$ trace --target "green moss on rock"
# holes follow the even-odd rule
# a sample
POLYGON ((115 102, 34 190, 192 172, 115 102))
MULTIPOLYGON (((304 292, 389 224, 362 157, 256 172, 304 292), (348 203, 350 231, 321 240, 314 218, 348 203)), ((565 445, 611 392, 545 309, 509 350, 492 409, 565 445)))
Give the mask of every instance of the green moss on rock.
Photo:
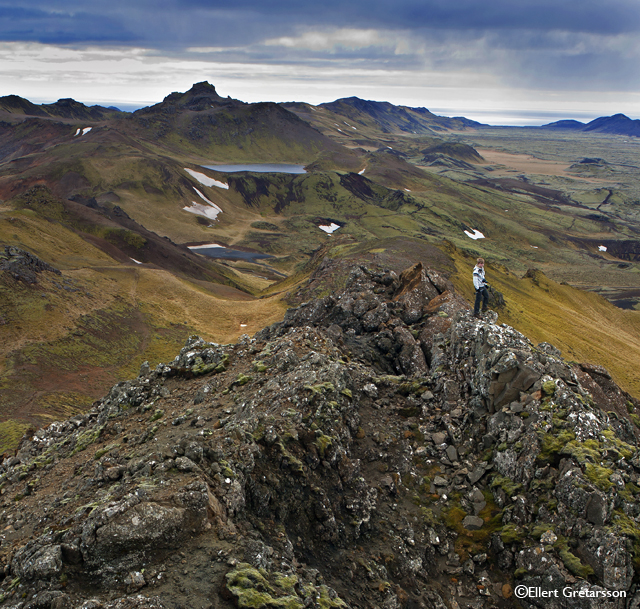
POLYGON ((613 474, 613 470, 596 464, 587 463, 585 467, 585 474, 587 479, 598 488, 606 492, 614 485, 610 480, 610 476, 613 474))
POLYGON ((86 431, 79 435, 76 441, 76 445, 71 454, 73 455, 84 450, 98 439, 104 428, 104 424, 90 429, 86 431))
POLYGON ((579 577, 585 578, 585 579, 594 574, 594 570, 591 566, 583 564, 578 557, 573 554, 567 549, 563 549, 558 553, 565 566, 571 573, 579 577))
POLYGON ((504 491, 506 495, 510 497, 516 495, 522 491, 522 484, 514 482, 510 478, 503 476, 499 474, 493 476, 490 484, 491 488, 499 487, 504 491))
POLYGON ((405 396, 413 394, 418 394, 424 391, 424 389, 418 381, 407 382, 403 383, 399 386, 398 390, 400 394, 405 396))
POLYGON ((325 392, 335 392, 335 387, 332 383, 328 382, 324 382, 313 386, 308 385, 303 388, 310 391, 314 394, 321 394, 325 392))
POLYGON ((97 450, 94 455, 94 459, 97 460, 112 450, 121 446, 119 443, 112 443, 102 448, 97 450))
POLYGON ((347 607, 346 603, 326 586, 315 586, 311 584, 304 585, 302 591, 303 599, 296 591, 296 586, 299 582, 297 575, 285 575, 281 573, 269 573, 263 569, 257 569, 246 563, 239 563, 233 570, 226 575, 226 590, 233 596, 237 606, 244 609, 302 609, 306 606, 304 599, 311 597, 315 599, 315 606, 325 609, 341 609, 347 607))
POLYGON ((323 460, 327 450, 332 444, 332 437, 323 434, 316 438, 314 443, 318 450, 320 456, 323 460))
POLYGON ((252 377, 244 374, 240 373, 233 383, 233 385, 242 386, 243 386, 252 380, 252 377))
POLYGON ((525 532, 519 527, 512 523, 509 523, 502 527, 500 533, 500 537, 503 543, 509 543, 507 544, 522 542, 525 537, 525 532))
POLYGON ((556 386, 555 381, 551 380, 547 381, 542 384, 542 391, 545 395, 550 396, 554 395, 554 394, 556 390, 556 386))
POLYGON ((157 420, 163 417, 164 415, 164 410, 160 409, 156 409, 154 413, 150 418, 149 421, 152 422, 157 420))
POLYGON ((575 440, 575 434, 568 430, 563 430, 557 433, 540 433, 541 449, 537 458, 541 463, 546 463, 555 461, 557 456, 562 452, 566 445, 575 440))
POLYGON ((573 440, 567 443, 560 452, 563 454, 568 454, 577 459, 577 461, 582 463, 586 461, 600 461, 602 456, 600 443, 597 440, 589 439, 579 443, 577 440, 573 440))

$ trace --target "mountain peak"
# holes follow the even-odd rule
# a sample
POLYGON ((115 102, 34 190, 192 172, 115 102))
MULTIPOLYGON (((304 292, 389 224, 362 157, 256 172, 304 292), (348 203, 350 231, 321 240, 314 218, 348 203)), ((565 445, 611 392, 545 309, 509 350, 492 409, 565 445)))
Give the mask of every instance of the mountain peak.
POLYGON ((0 109, 10 113, 31 115, 36 116, 46 116, 47 114, 44 110, 28 100, 16 95, 9 95, 7 96, 0 97, 0 109))
POLYGON ((585 126, 584 131, 595 131, 603 133, 607 133, 623 135, 640 136, 640 121, 631 119, 622 113, 619 113, 609 117, 601 117, 592 121, 585 126))
POLYGON ((175 104, 190 110, 203 110, 215 104, 219 104, 223 102, 228 102, 229 100, 220 96, 216 91, 215 87, 206 81, 196 83, 186 92, 174 92, 164 98, 162 104, 175 104))
POLYGON ((205 94, 215 95, 219 97, 217 93, 214 85, 212 85, 207 81, 203 81, 198 83, 195 83, 187 93, 193 95, 207 93, 205 94))

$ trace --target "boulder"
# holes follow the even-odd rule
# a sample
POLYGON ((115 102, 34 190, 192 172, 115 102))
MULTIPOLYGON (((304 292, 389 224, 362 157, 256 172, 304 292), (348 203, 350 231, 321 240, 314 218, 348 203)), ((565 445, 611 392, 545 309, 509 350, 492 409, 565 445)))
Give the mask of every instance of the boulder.
POLYGON ((63 565, 62 560, 62 549, 60 545, 56 544, 39 545, 42 543, 37 540, 15 552, 11 565, 12 572, 18 577, 27 581, 41 580, 54 578, 59 576, 62 572, 63 565))

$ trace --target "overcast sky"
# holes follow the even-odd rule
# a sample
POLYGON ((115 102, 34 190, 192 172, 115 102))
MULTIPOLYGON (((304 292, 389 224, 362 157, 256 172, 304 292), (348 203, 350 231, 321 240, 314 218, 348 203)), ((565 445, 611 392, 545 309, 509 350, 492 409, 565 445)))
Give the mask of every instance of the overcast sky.
POLYGON ((465 116, 494 124, 538 124, 564 118, 587 120, 620 112, 640 119, 640 0, 347 0, 237 0, 222 2, 215 0, 0 0, 0 95, 17 94, 39 104, 68 96, 88 104, 114 105, 127 109, 154 104, 173 91, 187 91, 193 83, 208 80, 221 95, 248 101, 304 101, 316 104, 350 96, 428 108, 440 114, 465 116))

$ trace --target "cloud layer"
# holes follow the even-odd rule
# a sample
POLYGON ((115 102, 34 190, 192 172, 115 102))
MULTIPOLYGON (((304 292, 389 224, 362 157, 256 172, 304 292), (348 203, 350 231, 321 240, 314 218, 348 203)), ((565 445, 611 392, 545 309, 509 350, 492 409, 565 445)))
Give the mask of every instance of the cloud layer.
MULTIPOLYGON (((95 93, 100 82, 111 82, 114 97, 121 99, 121 88, 137 82, 142 95, 159 99, 153 81, 164 94, 207 78, 215 84, 233 82, 248 91, 243 79, 258 78, 275 97, 300 91, 333 91, 336 86, 354 86, 344 96, 385 86, 405 96, 413 87, 418 98, 430 89, 436 104, 456 96, 459 103, 469 91, 481 91, 487 103, 518 102, 528 91, 532 104, 538 98, 569 99, 584 91, 594 103, 605 103, 615 91, 622 105, 633 108, 640 88, 640 4, 635 0, 615 0, 604 3, 591 0, 485 0, 401 0, 391 3, 386 0, 351 1, 329 0, 322 2, 235 0, 233 4, 216 0, 147 0, 102 2, 73 0, 0 2, 0 82, 5 94, 31 90, 27 83, 93 82, 95 93)), ((376 99, 393 99, 382 92, 376 99)))

